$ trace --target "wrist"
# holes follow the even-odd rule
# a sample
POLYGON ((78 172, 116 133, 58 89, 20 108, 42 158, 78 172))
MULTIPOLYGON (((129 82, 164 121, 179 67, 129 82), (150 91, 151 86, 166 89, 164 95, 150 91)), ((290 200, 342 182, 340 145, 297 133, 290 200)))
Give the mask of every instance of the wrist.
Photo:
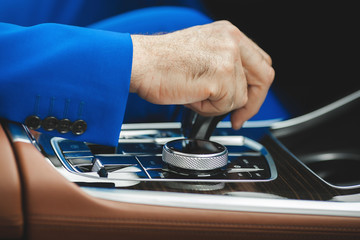
POLYGON ((146 79, 151 78, 152 73, 154 70, 155 63, 156 61, 155 56, 153 52, 153 48, 155 48, 152 36, 146 35, 131 35, 132 40, 133 44, 133 55, 132 68, 130 84, 130 92, 139 93, 141 86, 144 86, 146 79))
POLYGON ((132 69, 131 73, 130 88, 130 92, 137 92, 137 90, 140 85, 141 79, 143 79, 143 72, 141 71, 144 66, 142 63, 143 59, 144 51, 142 48, 142 43, 141 45, 142 40, 142 36, 140 35, 131 35, 133 47, 132 69))

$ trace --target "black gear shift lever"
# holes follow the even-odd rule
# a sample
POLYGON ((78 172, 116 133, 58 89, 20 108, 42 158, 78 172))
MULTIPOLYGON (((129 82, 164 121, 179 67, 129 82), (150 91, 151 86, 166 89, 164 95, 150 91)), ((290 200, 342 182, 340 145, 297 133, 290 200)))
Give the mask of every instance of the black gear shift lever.
POLYGON ((220 116, 206 117, 202 116, 195 112, 187 108, 184 108, 182 119, 182 126, 181 126, 184 137, 191 139, 203 139, 208 140, 212 134, 218 123, 219 122, 223 119, 224 119, 227 114, 221 115, 220 116))

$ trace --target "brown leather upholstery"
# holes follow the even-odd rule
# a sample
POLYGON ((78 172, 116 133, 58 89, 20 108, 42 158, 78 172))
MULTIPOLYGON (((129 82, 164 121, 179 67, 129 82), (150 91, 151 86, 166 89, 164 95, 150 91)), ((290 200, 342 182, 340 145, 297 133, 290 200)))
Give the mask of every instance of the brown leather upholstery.
POLYGON ((14 239, 22 237, 23 227, 23 215, 21 197, 21 187, 19 175, 15 157, 13 152, 9 141, 3 129, 0 124, 0 239, 14 239))
POLYGON ((284 239, 359 239, 360 233, 360 218, 335 217, 300 215, 261 213, 226 211, 192 209, 133 204, 103 200, 91 197, 82 191, 79 187, 63 178, 43 157, 31 144, 16 142, 15 147, 20 163, 24 181, 27 215, 27 233, 29 239, 64 239, 68 240, 77 239, 166 239, 174 240, 179 239, 284 239))

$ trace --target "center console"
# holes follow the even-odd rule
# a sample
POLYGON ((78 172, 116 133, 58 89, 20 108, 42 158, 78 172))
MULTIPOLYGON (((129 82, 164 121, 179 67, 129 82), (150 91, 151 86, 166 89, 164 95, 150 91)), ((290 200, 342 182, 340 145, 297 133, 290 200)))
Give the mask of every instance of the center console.
MULTIPOLYGON (((233 131, 230 122, 220 122, 208 141, 188 139, 184 134, 181 123, 160 123, 124 124, 116 147, 112 147, 83 142, 78 142, 31 131, 21 125, 7 124, 9 135, 16 141, 29 141, 39 150, 52 167, 67 179, 77 185, 88 194, 97 198, 123 202, 203 209, 281 213, 312 214, 360 217, 360 182, 353 173, 357 171, 348 166, 345 171, 352 176, 346 183, 342 182, 344 170, 325 164, 321 167, 321 161, 338 156, 337 163, 349 166, 347 159, 341 159, 340 153, 356 156, 359 152, 357 143, 358 129, 358 116, 353 114, 359 106, 360 92, 355 93, 318 111, 298 118, 276 123, 272 121, 247 122, 240 131, 233 131), (329 182, 328 174, 342 183, 329 182), (314 161, 319 163, 316 169, 314 161), (330 173, 325 167, 331 168, 330 173)), ((354 163, 358 161, 355 156, 354 163)))
POLYGON ((80 185, 97 186, 103 183, 109 186, 118 187, 133 186, 143 182, 162 182, 173 188, 191 188, 191 184, 195 184, 194 189, 199 182, 206 184, 206 189, 218 189, 223 187, 224 183, 251 182, 266 182, 276 179, 277 173, 275 163, 266 148, 259 143, 247 137, 230 135, 230 129, 223 129, 220 136, 215 136, 209 141, 192 140, 183 139, 179 129, 171 128, 175 124, 168 123, 169 128, 161 129, 143 129, 138 125, 126 125, 127 129, 122 131, 118 146, 114 148, 110 148, 58 138, 50 138, 51 147, 63 167, 74 176, 74 181, 80 185), (198 144, 185 154, 183 150, 191 144, 198 144), (199 150, 204 149, 209 152, 205 154, 199 150))

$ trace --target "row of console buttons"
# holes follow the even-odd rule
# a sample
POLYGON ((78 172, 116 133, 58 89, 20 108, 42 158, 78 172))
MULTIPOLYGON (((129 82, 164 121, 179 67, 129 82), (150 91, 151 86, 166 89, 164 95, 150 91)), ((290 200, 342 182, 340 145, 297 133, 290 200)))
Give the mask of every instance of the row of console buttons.
MULTIPOLYGON (((144 154, 150 155, 161 154, 162 152, 162 145, 153 143, 122 143, 118 145, 117 149, 117 153, 120 154, 146 155, 144 154)), ((254 153, 254 150, 244 146, 226 146, 228 150, 229 153, 236 154, 243 154, 244 152, 249 153, 254 153)))
MULTIPOLYGON (((139 178, 170 178, 166 171, 166 167, 162 160, 161 154, 159 154, 159 145, 155 148, 150 148, 150 145, 156 145, 154 144, 143 144, 137 147, 143 149, 151 149, 157 154, 145 154, 137 152, 137 155, 125 154, 125 150, 133 150, 133 144, 119 144, 119 148, 122 153, 106 155, 96 155, 94 156, 89 148, 85 143, 68 140, 59 141, 59 146, 62 151, 64 158, 72 165, 80 171, 91 171, 91 165, 94 159, 98 159, 105 168, 110 172, 120 170, 125 173, 128 169, 133 172, 135 168, 139 170, 135 171, 139 178)), ((222 179, 269 179, 271 174, 266 160, 262 155, 249 153, 249 155, 237 154, 230 154, 227 167, 222 173, 220 177, 222 179)))

